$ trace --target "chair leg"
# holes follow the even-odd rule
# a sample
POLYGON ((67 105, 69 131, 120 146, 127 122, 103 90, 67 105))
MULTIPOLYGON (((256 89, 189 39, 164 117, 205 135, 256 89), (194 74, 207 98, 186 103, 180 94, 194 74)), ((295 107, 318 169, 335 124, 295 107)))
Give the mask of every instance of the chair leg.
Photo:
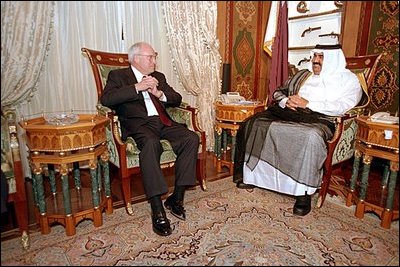
POLYGON ((30 246, 30 242, 28 228, 28 209, 27 202, 25 201, 18 201, 18 200, 14 202, 16 213, 16 217, 17 223, 21 233, 21 242, 24 249, 28 249, 30 246))
POLYGON ((129 176, 127 177, 122 177, 122 186, 124 201, 127 213, 131 216, 133 215, 133 208, 131 202, 131 193, 130 182, 130 178, 129 176))
POLYGON ((332 171, 331 170, 324 173, 324 174, 321 187, 319 191, 319 194, 316 206, 317 208, 321 208, 325 200, 328 190, 331 178, 332 171))
POLYGON ((198 160, 197 158, 196 170, 197 178, 199 183, 202 190, 205 191, 207 190, 206 180, 206 176, 205 172, 206 168, 206 162, 204 158, 199 158, 198 160))

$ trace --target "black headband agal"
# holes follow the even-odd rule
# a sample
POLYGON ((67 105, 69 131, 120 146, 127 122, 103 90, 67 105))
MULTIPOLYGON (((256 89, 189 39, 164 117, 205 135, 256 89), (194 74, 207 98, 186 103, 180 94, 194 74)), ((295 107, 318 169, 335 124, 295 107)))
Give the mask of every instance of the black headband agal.
POLYGON ((342 48, 340 44, 330 45, 323 45, 317 44, 315 47, 315 49, 329 50, 332 49, 340 49, 342 48))

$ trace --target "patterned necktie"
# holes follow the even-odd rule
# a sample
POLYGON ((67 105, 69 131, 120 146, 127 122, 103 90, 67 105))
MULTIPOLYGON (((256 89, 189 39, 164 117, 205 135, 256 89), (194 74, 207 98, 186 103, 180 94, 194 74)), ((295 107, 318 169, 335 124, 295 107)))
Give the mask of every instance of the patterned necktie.
POLYGON ((171 126, 172 125, 172 121, 169 118, 166 113, 165 108, 162 107, 160 103, 155 97, 153 94, 149 93, 151 99, 159 115, 159 117, 162 123, 167 126, 171 126))

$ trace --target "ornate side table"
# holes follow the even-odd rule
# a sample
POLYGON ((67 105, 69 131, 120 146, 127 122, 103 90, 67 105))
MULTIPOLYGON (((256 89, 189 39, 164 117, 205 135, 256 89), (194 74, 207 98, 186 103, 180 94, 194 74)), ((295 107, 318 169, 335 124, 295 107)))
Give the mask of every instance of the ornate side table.
POLYGON ((215 167, 216 165, 217 172, 221 172, 222 166, 228 166, 230 175, 233 175, 233 165, 235 154, 236 134, 239 127, 239 123, 256 113, 265 110, 265 103, 256 102, 258 103, 241 105, 235 104, 224 104, 219 101, 215 103, 216 112, 215 131, 214 162, 215 167), (226 155, 228 148, 227 142, 228 137, 228 133, 230 133, 231 139, 231 153, 230 157, 226 155))
POLYGON ((399 168, 399 124, 386 124, 371 121, 368 116, 361 116, 356 119, 358 126, 355 148, 355 157, 351 179, 350 190, 347 196, 346 205, 349 206, 354 202, 356 206, 355 216, 359 218, 363 218, 365 212, 372 211, 376 213, 381 219, 381 226, 384 228, 390 228, 391 222, 399 218, 398 202, 394 205, 397 175, 399 168), (377 188, 371 187, 368 180, 371 163, 374 157, 385 159, 390 162, 390 172, 386 171, 383 176, 380 192, 375 192, 377 188), (362 157, 363 165, 359 189, 357 189, 359 166, 362 157), (371 197, 377 193, 381 196, 377 199, 371 197), (367 189, 370 189, 370 196, 367 195, 367 189))
POLYGON ((108 161, 108 153, 106 143, 106 124, 110 123, 107 117, 94 114, 79 114, 77 121, 66 125, 55 123, 50 124, 44 117, 40 117, 21 121, 20 125, 25 130, 30 162, 33 173, 33 191, 36 208, 36 214, 42 234, 50 234, 50 225, 54 223, 62 224, 65 228, 67 236, 74 235, 76 231, 76 224, 85 219, 92 219, 95 227, 102 226, 102 212, 104 208, 109 215, 113 212, 108 161), (82 187, 80 176, 80 165, 88 165, 90 170, 91 188, 82 187), (46 197, 43 174, 46 169, 49 180, 51 195, 46 197), (71 189, 69 185, 69 175, 71 169, 75 187, 71 189), (56 182, 61 178, 61 185, 62 197, 56 188, 61 188, 56 182))

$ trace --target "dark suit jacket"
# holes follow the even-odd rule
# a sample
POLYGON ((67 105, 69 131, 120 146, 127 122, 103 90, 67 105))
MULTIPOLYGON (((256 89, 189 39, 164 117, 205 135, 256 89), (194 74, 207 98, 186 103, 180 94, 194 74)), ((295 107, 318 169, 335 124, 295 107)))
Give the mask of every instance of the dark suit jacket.
MULTIPOLYGON (((143 125, 147 123, 147 111, 142 93, 137 93, 134 85, 138 82, 130 66, 127 68, 119 69, 110 71, 105 88, 100 100, 101 104, 115 110, 121 122, 122 130, 122 137, 124 140, 130 135, 134 133, 143 125)), ((171 87, 167 82, 164 74, 156 71, 150 74, 159 81, 158 89, 164 92, 168 102, 159 101, 163 107, 175 107, 180 105, 183 97, 171 87)))

